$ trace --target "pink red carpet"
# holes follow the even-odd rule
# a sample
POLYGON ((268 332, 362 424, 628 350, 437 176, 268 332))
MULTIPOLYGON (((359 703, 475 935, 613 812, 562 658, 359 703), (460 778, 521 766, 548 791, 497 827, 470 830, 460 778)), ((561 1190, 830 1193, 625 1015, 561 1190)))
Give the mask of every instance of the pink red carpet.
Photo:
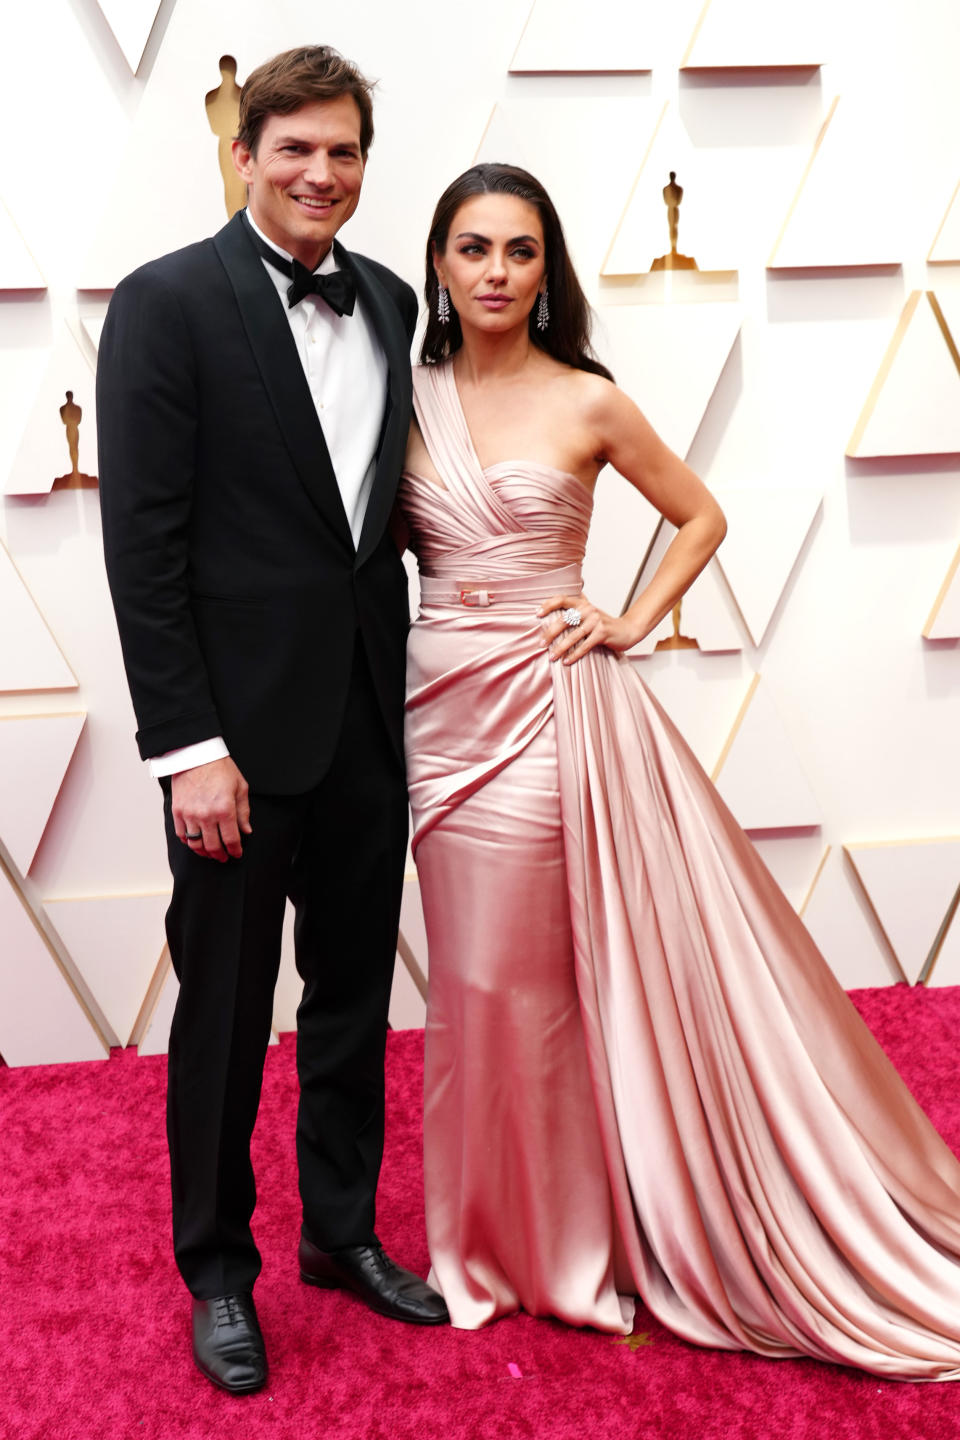
MULTIPOLYGON (((256 1440, 274 1435, 279 1440, 594 1440, 821 1440, 951 1440, 960 1433, 960 1385, 901 1385, 806 1361, 776 1362, 693 1349, 640 1314, 632 1344, 520 1315, 476 1333, 422 1330, 374 1317, 350 1297, 300 1285, 295 1264, 298 1218, 293 1146, 296 1094, 292 1037, 269 1054, 255 1153, 262 1193, 254 1225, 265 1263, 256 1294, 272 1367, 268 1386, 260 1395, 237 1400, 213 1390, 190 1363, 187 1298, 171 1261, 163 1119, 164 1062, 117 1051, 108 1063, 0 1071, 0 1355, 0 1440, 256 1440)), ((960 992, 900 989, 858 993, 860 1010, 942 1133, 960 1149, 960 992)), ((422 1033, 391 1034, 388 1052, 388 1144, 380 1197, 380 1237, 399 1261, 425 1273, 419 1137, 422 1033)))

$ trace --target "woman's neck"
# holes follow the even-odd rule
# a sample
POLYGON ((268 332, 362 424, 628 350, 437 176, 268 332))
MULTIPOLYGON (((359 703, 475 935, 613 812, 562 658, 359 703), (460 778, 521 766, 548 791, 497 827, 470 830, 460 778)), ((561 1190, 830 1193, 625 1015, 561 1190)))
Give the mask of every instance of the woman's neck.
POLYGON ((470 385, 478 386, 507 379, 520 373, 538 353, 524 325, 508 332, 492 333, 470 329, 463 332, 463 344, 454 356, 454 366, 458 379, 470 385))

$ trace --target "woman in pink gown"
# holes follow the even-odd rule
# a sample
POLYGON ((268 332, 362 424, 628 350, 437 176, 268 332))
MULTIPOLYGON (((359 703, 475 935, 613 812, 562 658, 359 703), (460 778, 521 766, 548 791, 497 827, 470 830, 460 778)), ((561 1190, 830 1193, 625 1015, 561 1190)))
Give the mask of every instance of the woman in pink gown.
POLYGON ((407 747, 415 848, 429 943, 425 1124, 426 1217, 433 1274, 457 1327, 473 1328, 518 1309, 612 1332, 630 1331, 636 1294, 666 1326, 695 1344, 847 1363, 889 1378, 953 1378, 960 1374, 960 1168, 865 1028, 790 907, 680 736, 622 653, 666 615, 721 541, 724 521, 710 495, 589 356, 586 310, 551 202, 533 178, 508 166, 474 166, 440 200, 428 244, 428 320, 400 506, 421 571, 421 610, 410 632, 407 747), (609 461, 679 528, 654 580, 622 617, 604 616, 582 594, 580 574, 597 472, 609 461))

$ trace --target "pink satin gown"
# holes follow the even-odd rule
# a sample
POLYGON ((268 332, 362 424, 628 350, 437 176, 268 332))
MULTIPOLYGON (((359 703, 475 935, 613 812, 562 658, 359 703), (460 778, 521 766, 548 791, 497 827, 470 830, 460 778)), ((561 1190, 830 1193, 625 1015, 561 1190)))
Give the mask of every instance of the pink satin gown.
POLYGON ((628 662, 598 649, 570 668, 548 662, 535 609, 549 594, 578 592, 592 499, 575 478, 529 459, 480 467, 448 363, 415 372, 415 410, 442 485, 407 472, 399 496, 421 572, 422 605, 408 644, 407 754, 418 866, 429 942, 425 1125, 426 1218, 433 1273, 457 1327, 473 1328, 518 1309, 612 1332, 630 1330, 635 1294, 676 1334, 700 1345, 843 1362, 890 1378, 954 1378, 960 1374, 960 1168, 856 1014, 802 925, 676 730, 628 662))

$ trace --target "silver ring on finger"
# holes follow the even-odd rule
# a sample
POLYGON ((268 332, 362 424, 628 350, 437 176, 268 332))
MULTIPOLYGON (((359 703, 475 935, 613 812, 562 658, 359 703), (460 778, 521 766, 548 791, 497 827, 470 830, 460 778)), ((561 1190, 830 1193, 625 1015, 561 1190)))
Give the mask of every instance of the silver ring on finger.
POLYGON ((580 610, 574 607, 570 607, 565 609, 560 613, 566 627, 574 629, 579 627, 582 623, 582 616, 580 610))
POLYGON ((202 839, 202 831, 191 835, 189 832, 185 832, 185 840, 189 842, 194 842, 202 839))

